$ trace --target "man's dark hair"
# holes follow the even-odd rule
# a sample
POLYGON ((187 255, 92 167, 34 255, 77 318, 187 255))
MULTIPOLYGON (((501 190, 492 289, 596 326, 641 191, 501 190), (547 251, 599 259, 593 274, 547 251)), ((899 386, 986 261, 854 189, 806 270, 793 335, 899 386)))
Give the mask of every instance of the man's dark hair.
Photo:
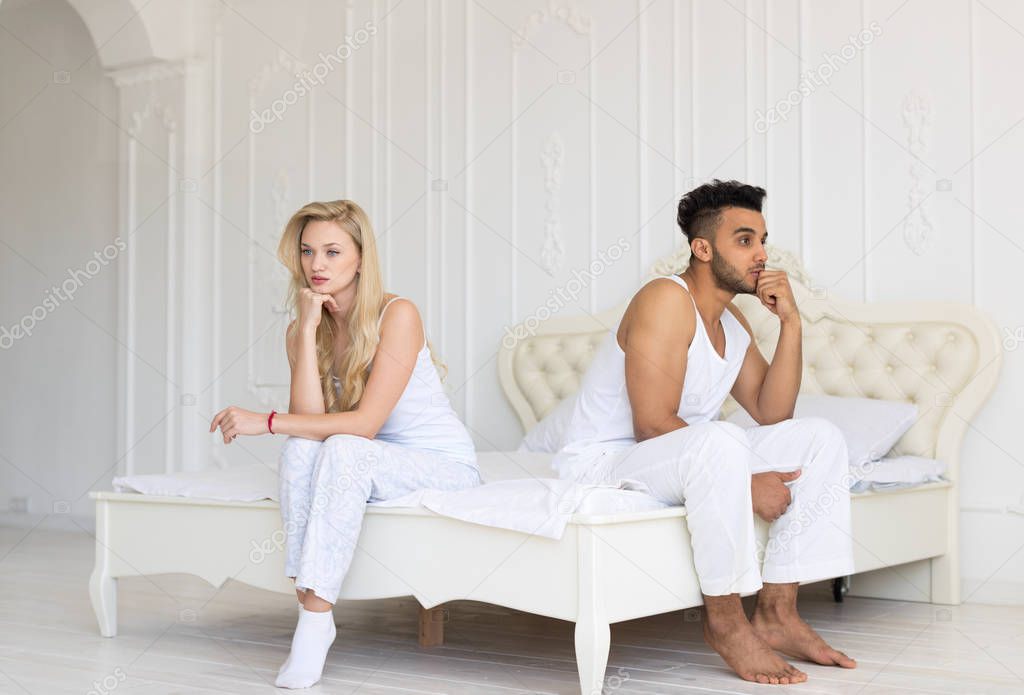
POLYGON ((725 181, 715 179, 710 183, 704 184, 692 190, 683 196, 678 205, 677 222, 689 241, 699 237, 714 241, 714 233, 720 221, 722 209, 729 207, 737 207, 760 212, 766 193, 765 189, 733 180, 725 181))

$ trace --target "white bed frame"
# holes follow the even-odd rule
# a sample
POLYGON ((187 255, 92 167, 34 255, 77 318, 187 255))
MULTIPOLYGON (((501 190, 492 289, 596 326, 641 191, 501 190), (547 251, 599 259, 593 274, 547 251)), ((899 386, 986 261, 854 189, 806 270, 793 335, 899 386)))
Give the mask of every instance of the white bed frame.
MULTIPOLYGON (((768 266, 787 269, 804 321, 804 392, 914 400, 922 417, 897 444, 897 453, 936 457, 948 463, 949 482, 929 484, 904 491, 855 495, 852 503, 856 572, 853 593, 955 604, 960 602, 957 487, 960 446, 969 423, 993 389, 1002 359, 998 333, 992 323, 972 306, 946 303, 863 304, 840 301, 812 287, 795 259, 773 250, 768 266)), ((699 606, 703 602, 694 570, 684 508, 611 515, 574 515, 560 541, 454 520, 422 509, 370 508, 367 513, 356 554, 339 596, 346 600, 414 596, 421 605, 420 643, 428 647, 443 640, 443 603, 456 600, 477 600, 573 622, 581 693, 597 695, 602 691, 609 650, 611 623, 699 606)), ((294 585, 284 577, 280 511, 275 502, 240 503, 93 491, 96 502, 96 564, 90 580, 90 596, 103 636, 116 635, 116 584, 119 577, 175 573, 195 574, 217 587, 229 578, 272 591, 291 593, 294 585)), ((500 382, 525 429, 574 391, 598 341, 617 321, 625 305, 594 317, 552 318, 516 345, 500 350, 500 382)), ((778 321, 751 296, 739 296, 735 301, 750 321, 761 349, 770 361, 778 333, 778 321)), ((685 265, 684 255, 656 263, 655 274, 680 271, 685 265)), ((738 405, 731 399, 723 408, 723 417, 738 405)), ((757 524, 763 540, 768 527, 757 524)))

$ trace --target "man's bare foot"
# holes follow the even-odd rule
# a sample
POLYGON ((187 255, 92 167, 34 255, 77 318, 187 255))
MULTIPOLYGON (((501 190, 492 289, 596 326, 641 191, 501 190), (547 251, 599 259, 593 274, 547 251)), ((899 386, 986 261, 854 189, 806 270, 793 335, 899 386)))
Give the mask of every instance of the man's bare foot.
POLYGON ((835 665, 851 669, 856 667, 856 661, 840 651, 834 649, 801 618, 795 608, 776 609, 771 608, 765 609, 759 604, 750 622, 755 633, 770 647, 792 658, 802 659, 823 665, 835 665))
POLYGON ((714 626, 706 615, 703 627, 705 641, 709 644, 742 679, 762 684, 779 684, 783 685, 801 683, 807 680, 807 675, 794 667, 778 656, 755 632, 740 611, 741 618, 727 621, 718 620, 714 626))

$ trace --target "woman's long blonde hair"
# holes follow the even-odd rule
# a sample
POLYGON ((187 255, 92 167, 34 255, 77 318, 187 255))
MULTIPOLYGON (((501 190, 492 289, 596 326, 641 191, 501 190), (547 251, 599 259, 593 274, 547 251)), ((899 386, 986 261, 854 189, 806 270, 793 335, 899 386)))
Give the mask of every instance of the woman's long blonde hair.
MULTIPOLYGON (((334 389, 334 346, 337 338, 334 321, 325 305, 316 334, 316 355, 326 413, 353 410, 362 398, 369 372, 369 368, 379 343, 378 324, 385 296, 376 242, 368 216, 360 206, 347 199, 326 202, 311 202, 297 211, 287 223, 278 248, 278 258, 290 273, 287 303, 294 319, 300 316, 298 301, 301 288, 309 287, 301 262, 301 236, 306 225, 313 220, 334 222, 352 238, 361 254, 354 304, 348 316, 349 343, 342 356, 339 380, 341 385, 340 396, 334 389)), ((428 342, 432 360, 443 378, 447 369, 435 356, 432 345, 428 342)))

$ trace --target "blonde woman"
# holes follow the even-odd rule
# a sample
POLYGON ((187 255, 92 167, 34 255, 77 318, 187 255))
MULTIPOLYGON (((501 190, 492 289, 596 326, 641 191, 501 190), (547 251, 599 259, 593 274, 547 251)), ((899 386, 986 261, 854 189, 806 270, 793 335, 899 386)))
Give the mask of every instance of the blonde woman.
POLYGON ((275 681, 278 687, 303 688, 318 682, 336 633, 332 609, 353 556, 367 501, 391 499, 422 488, 457 490, 481 484, 472 439, 449 404, 416 306, 410 300, 384 293, 373 231, 365 212, 352 201, 313 202, 298 210, 286 225, 277 256, 291 273, 289 301, 297 317, 286 330, 286 347, 291 370, 289 413, 256 413, 232 406, 216 414, 209 431, 219 428, 226 444, 240 435, 289 434, 280 456, 281 509, 286 537, 286 575, 294 579, 300 607, 291 650, 275 681))

